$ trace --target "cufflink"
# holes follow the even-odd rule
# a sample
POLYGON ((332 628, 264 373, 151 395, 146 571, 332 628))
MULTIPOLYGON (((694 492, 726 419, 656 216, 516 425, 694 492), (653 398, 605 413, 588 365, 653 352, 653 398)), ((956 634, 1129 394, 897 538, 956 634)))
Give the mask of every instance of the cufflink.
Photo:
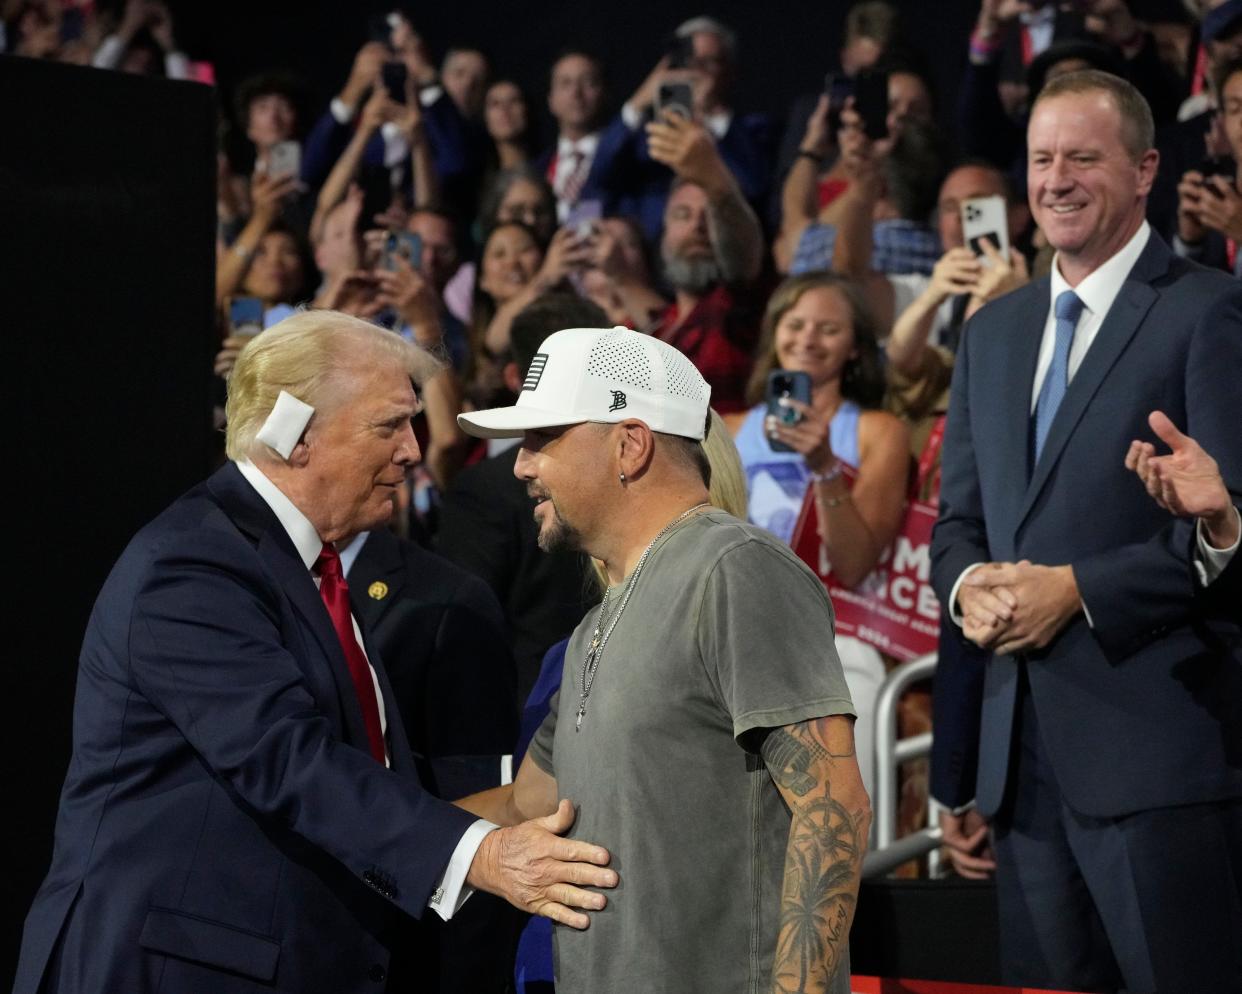
POLYGON ((438 906, 441 902, 443 900, 444 892, 443 886, 436 888, 431 898, 430 903, 433 906, 438 906))

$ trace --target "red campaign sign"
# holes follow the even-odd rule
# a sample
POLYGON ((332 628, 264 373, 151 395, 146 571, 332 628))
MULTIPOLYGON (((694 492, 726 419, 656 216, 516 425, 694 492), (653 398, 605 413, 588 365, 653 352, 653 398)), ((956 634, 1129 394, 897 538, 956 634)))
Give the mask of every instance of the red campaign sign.
MULTIPOLYGON (((892 545, 883 553, 874 571, 855 588, 847 588, 832 573, 819 536, 817 511, 811 485, 808 490, 790 543, 796 554, 822 579, 833 604, 837 634, 853 636, 900 660, 910 660, 937 650, 940 608, 930 582, 930 536, 938 513, 935 504, 914 500, 908 502, 905 518, 892 545)), ((845 466, 845 478, 852 487, 855 474, 845 466)))
POLYGON ((1072 994, 1072 992, 1061 992, 1042 989, 1007 987, 988 985, 887 978, 853 975, 851 979, 851 990, 856 994, 1072 994))

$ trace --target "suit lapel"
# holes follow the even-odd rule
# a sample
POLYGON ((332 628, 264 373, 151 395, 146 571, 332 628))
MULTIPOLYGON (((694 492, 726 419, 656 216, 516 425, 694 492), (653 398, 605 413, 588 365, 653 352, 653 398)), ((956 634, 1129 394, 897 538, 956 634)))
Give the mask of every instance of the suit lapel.
MULTIPOLYGON (((1163 241, 1152 231, 1148 244, 1125 281, 1068 388, 1052 422, 1039 461, 1034 468, 1017 520, 1017 526, 1021 527, 1090 402, 1142 323, 1159 294, 1150 284, 1153 280, 1167 271, 1171 253, 1163 241)), ((1027 380, 1029 401, 1029 387, 1034 375, 1033 368, 1027 380)))
POLYGON ((382 620, 399 601, 405 584, 404 564, 399 543, 388 531, 380 529, 370 533, 350 569, 348 579, 353 609, 368 642, 368 655, 373 636, 382 620), (381 597, 372 596, 371 590, 376 581, 383 582, 385 589, 381 597))
POLYGON ((256 542, 256 550, 320 647, 337 694, 339 712, 344 724, 345 739, 352 743, 368 743, 368 738, 361 709, 341 646, 315 584, 287 533, 275 515, 233 464, 229 463, 209 479, 209 487, 238 527, 256 542))
POLYGON ((352 608, 363 633, 365 651, 377 677, 384 700, 390 758, 392 769, 418 775, 411 759, 412 754, 400 714, 400 709, 388 677, 376 636, 379 626, 401 600, 406 581, 405 565, 400 543, 393 534, 384 529, 377 529, 369 534, 350 569, 348 579, 352 608), (372 596, 371 590, 376 581, 382 582, 386 589, 381 597, 372 596))
POLYGON ((1003 406, 999 413, 1003 420, 1003 438, 1006 442, 1001 451, 1001 485, 996 491, 1007 503, 1006 514, 998 519, 1003 521, 1016 512, 1025 490, 1024 485, 1029 475, 1030 397, 1042 336, 1050 305, 1050 281, 1046 277, 1032 285, 1033 300, 1020 322, 1020 328, 1004 358, 999 397, 1003 406))

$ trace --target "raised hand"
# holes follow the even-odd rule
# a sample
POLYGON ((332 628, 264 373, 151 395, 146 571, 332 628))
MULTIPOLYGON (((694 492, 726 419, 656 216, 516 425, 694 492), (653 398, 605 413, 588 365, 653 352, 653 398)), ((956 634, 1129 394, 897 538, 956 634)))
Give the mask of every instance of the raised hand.
POLYGON ((1203 182, 1203 194, 1199 199, 1198 217, 1202 224, 1217 231, 1236 241, 1242 241, 1242 199, 1231 180, 1225 177, 1217 175, 1206 178, 1203 182))
POLYGON ((1215 548, 1230 548, 1238 537, 1238 516, 1233 513, 1232 500, 1215 460, 1192 438, 1184 434, 1160 410, 1149 414, 1148 422, 1154 432, 1171 450, 1169 455, 1157 456, 1154 444, 1136 440, 1132 442, 1125 459, 1125 467, 1136 473, 1152 498, 1163 508, 1176 515, 1197 517, 1203 520, 1211 543, 1215 548))
POLYGON ((660 118, 647 124, 646 129, 651 158, 667 166, 680 177, 701 186, 706 190, 717 190, 732 183, 732 179, 718 153, 712 136, 701 124, 689 120, 675 111, 665 110, 660 118))
POLYGON ((786 423, 778 417, 769 415, 765 419, 765 429, 769 438, 783 443, 802 455, 809 470, 814 473, 825 473, 837 462, 830 443, 830 429, 831 417, 817 414, 812 407, 791 397, 784 397, 780 402, 783 407, 794 410, 800 417, 795 423, 786 423))

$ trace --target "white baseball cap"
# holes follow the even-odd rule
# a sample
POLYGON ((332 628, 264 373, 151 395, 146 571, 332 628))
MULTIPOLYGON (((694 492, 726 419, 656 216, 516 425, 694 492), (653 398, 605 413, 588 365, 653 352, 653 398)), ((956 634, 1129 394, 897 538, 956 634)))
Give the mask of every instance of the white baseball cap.
POLYGON ((532 361, 516 405, 460 414, 457 422, 470 435, 487 438, 517 438, 530 429, 571 425, 586 422, 615 423, 631 418, 643 421, 654 431, 703 440, 711 389, 694 365, 677 349, 654 337, 619 326, 611 329, 578 328, 559 331, 545 339, 532 361))

